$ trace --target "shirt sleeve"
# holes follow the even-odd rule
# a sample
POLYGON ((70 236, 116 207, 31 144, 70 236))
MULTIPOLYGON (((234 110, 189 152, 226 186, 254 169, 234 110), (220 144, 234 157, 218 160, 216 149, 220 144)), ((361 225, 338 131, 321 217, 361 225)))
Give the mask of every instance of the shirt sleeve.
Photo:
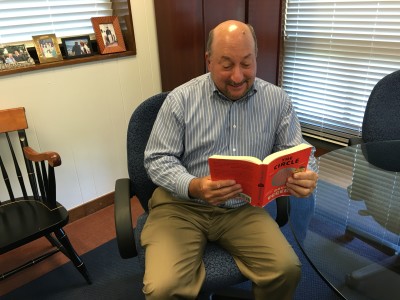
POLYGON ((175 196, 180 198, 189 199, 188 191, 189 183, 195 176, 191 175, 182 164, 180 158, 183 154, 184 148, 184 129, 183 106, 173 98, 176 94, 174 96, 170 93, 164 102, 158 114, 147 144, 144 155, 144 165, 151 180, 157 185, 163 187, 171 192, 175 196))

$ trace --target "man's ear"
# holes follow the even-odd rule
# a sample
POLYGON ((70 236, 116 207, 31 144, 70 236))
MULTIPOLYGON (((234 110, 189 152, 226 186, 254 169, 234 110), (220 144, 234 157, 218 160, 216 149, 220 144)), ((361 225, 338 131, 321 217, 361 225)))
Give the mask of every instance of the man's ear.
POLYGON ((208 52, 206 52, 205 56, 205 60, 208 71, 209 70, 210 60, 210 56, 208 52))

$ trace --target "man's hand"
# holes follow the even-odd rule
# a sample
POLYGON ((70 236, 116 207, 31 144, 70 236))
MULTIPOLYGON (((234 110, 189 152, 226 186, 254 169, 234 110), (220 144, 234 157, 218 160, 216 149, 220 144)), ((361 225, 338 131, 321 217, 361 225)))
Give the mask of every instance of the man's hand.
POLYGON ((210 176, 205 176, 207 177, 196 178, 191 181, 189 185, 189 193, 190 197, 204 200, 213 205, 217 205, 221 204, 227 200, 236 197, 242 190, 241 185, 236 183, 234 180, 226 180, 212 181, 210 176))
POLYGON ((306 197, 310 195, 314 190, 316 186, 318 178, 318 174, 310 170, 305 170, 307 171, 295 173, 291 176, 288 178, 286 186, 291 194, 297 197, 306 197))

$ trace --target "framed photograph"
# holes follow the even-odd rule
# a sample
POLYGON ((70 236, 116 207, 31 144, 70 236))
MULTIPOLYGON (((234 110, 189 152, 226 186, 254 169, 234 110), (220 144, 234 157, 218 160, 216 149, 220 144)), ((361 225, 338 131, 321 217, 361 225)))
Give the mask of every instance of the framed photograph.
POLYGON ((90 37, 87 35, 83 35, 85 36, 80 36, 64 38, 61 38, 63 46, 65 50, 66 54, 66 58, 75 58, 88 56, 93 55, 93 52, 90 41, 90 37))
POLYGON ((118 52, 122 52, 126 51, 125 43, 124 42, 122 33, 119 22, 117 16, 111 16, 107 17, 92 17, 91 20, 99 50, 100 54, 105 54, 118 52))
POLYGON ((0 47, 0 70, 6 70, 19 68, 34 65, 35 63, 26 48, 25 44, 20 44, 18 45, 12 45, 8 46, 0 47))
POLYGON ((59 46, 57 39, 55 35, 56 34, 49 34, 47 35, 39 35, 31 37, 33 38, 33 39, 37 54, 38 54, 39 62, 41 63, 45 63, 59 61, 63 60, 63 59, 59 46))

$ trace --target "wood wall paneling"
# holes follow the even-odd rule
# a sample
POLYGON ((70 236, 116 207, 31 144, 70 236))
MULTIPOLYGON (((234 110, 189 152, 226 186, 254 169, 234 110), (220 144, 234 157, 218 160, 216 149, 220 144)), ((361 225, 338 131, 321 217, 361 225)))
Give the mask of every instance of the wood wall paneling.
POLYGON ((248 17, 248 22, 254 27, 257 37, 258 46, 257 69, 257 76, 271 83, 276 84, 278 83, 279 59, 279 50, 281 31, 281 0, 249 0, 248 17))
POLYGON ((204 55, 205 51, 203 22, 201 1, 195 0, 154 0, 158 43, 161 70, 162 90, 169 91, 190 79, 204 73, 204 55))
POLYGON ((246 23, 246 0, 203 0, 204 21, 205 37, 205 43, 207 40, 209 31, 221 22, 232 19, 241 21, 246 23))

